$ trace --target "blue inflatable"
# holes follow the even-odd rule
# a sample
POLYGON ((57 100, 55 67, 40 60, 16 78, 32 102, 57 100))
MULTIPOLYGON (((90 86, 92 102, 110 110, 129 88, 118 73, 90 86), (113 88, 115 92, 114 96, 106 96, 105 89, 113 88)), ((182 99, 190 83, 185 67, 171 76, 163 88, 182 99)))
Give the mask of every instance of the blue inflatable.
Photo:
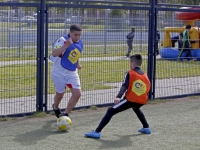
MULTIPOLYGON (((168 47, 160 49, 160 56, 163 58, 170 60, 177 60, 180 53, 180 51, 176 48, 171 47, 168 47)), ((192 56, 199 61, 200 61, 200 49, 194 49, 196 50, 192 50, 192 56)), ((184 60, 182 59, 186 56, 186 52, 183 52, 181 57, 180 60, 184 60)), ((189 60, 192 58, 186 58, 189 60)))

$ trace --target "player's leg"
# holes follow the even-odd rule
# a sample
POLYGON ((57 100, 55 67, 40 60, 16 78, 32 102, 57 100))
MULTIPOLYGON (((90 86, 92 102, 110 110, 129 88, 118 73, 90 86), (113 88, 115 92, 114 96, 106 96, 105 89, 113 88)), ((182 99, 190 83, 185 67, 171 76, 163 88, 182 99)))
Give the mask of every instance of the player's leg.
POLYGON ((57 116, 58 118, 61 113, 60 108, 59 110, 59 105, 64 95, 66 87, 66 84, 63 78, 59 78, 55 76, 52 76, 52 81, 53 81, 56 93, 54 97, 54 105, 53 103, 52 107, 54 111, 56 116, 57 116))
POLYGON ((129 41, 129 45, 128 54, 130 55, 131 52, 133 48, 133 44, 132 46, 133 42, 134 41, 129 41))
POLYGON ((81 90, 79 89, 71 88, 70 90, 72 94, 72 95, 69 100, 66 108, 64 114, 65 112, 65 116, 66 114, 68 117, 68 115, 72 110, 74 108, 78 101, 81 96, 81 90))
POLYGON ((70 115, 69 114, 75 106, 76 105, 78 101, 81 96, 81 89, 79 76, 77 72, 72 72, 74 73, 70 73, 68 76, 67 81, 67 85, 70 90, 72 95, 71 96, 69 100, 66 108, 64 114, 61 114, 66 116, 70 115))
POLYGON ((159 55, 159 51, 158 42, 156 42, 155 49, 155 54, 158 55, 159 55))
POLYGON ((190 46, 188 42, 187 41, 188 53, 188 57, 192 58, 191 46, 190 46))
POLYGON ((126 55, 128 57, 129 57, 131 52, 133 48, 132 46, 133 42, 134 41, 127 41, 128 47, 128 51, 126 55))
POLYGON ((130 54, 133 49, 133 41, 130 41, 130 42, 129 52, 130 54))
POLYGON ((128 51, 129 51, 129 41, 127 41, 128 50, 127 50, 126 56, 129 57, 128 51))
POLYGON ((148 124, 146 119, 143 113, 140 108, 142 105, 140 104, 135 103, 134 107, 132 108, 133 110, 136 114, 141 123, 142 123, 143 127, 144 128, 139 129, 138 132, 149 134, 151 134, 151 131, 149 127, 149 124, 148 124))
POLYGON ((188 49, 189 53, 188 51, 189 54, 189 57, 192 58, 192 55, 191 48, 188 49))
POLYGON ((185 43, 184 41, 180 52, 178 57, 178 61, 180 59, 185 48, 185 43))
POLYGON ((87 137, 96 138, 100 138, 101 134, 100 133, 104 127, 108 124, 112 117, 116 114, 132 107, 130 102, 125 99, 123 100, 119 103, 109 108, 108 109, 106 113, 99 124, 95 131, 89 132, 84 135, 87 137))
POLYGON ((61 93, 56 92, 55 96, 54 97, 54 108, 57 109, 59 108, 59 105, 63 97, 65 92, 61 93))
POLYGON ((189 56, 190 58, 190 47, 188 41, 186 41, 185 44, 185 48, 186 56, 185 54, 185 59, 186 61, 189 56))

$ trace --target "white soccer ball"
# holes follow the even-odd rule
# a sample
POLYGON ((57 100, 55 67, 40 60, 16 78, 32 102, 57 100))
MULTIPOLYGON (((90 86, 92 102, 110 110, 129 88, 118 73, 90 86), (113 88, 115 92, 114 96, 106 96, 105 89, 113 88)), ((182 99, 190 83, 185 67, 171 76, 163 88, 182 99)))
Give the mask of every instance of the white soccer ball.
POLYGON ((58 129, 62 131, 66 131, 66 130, 70 129, 71 125, 72 127, 72 122, 70 118, 66 116, 63 116, 59 117, 57 121, 57 125, 58 129))

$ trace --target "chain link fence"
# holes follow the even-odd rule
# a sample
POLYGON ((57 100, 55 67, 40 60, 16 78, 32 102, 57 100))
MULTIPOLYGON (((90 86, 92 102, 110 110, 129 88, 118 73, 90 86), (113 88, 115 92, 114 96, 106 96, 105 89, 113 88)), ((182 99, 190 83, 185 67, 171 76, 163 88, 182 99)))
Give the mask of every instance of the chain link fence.
MULTIPOLYGON (((74 23, 81 24, 83 28, 82 39, 84 43, 84 49, 80 61, 83 67, 79 72, 83 93, 81 98, 75 108, 88 107, 92 105, 103 105, 112 103, 121 85, 125 72, 129 69, 128 58, 125 56, 128 50, 126 40, 126 36, 134 26, 136 31, 133 43, 133 49, 131 54, 138 53, 142 54, 143 58, 142 69, 147 72, 149 65, 148 60, 150 48, 149 42, 153 36, 150 32, 149 21, 150 23, 150 4, 138 0, 136 3, 115 1, 111 6, 111 2, 99 4, 92 2, 88 4, 82 5, 82 2, 71 2, 49 3, 46 8, 49 16, 44 15, 44 22, 45 35, 41 39, 39 35, 41 30, 39 16, 41 15, 39 11, 40 4, 32 3, 26 6, 19 4, 14 7, 8 4, 0 5, 0 40, 0 79, 2 84, 0 88, 0 116, 9 115, 20 115, 37 112, 37 103, 38 57, 43 50, 45 54, 44 63, 44 81, 43 103, 46 111, 52 110, 51 105, 52 105, 55 91, 54 86, 51 80, 51 71, 52 63, 48 58, 51 53, 54 40, 61 36, 68 34, 70 25, 74 23), (41 48, 39 44, 43 39, 46 46, 41 48)), ((154 98, 166 98, 191 94, 199 94, 199 61, 176 61, 164 58, 160 55, 156 56, 153 52, 155 59, 153 60, 155 68, 155 73, 153 86, 154 90, 154 98)), ((170 27, 183 28, 184 22, 176 18, 175 13, 182 6, 167 6, 167 4, 175 4, 175 1, 158 1, 157 20, 157 28, 160 32, 160 40, 158 44, 159 50, 163 49, 163 41, 172 39, 165 39, 165 30, 170 27), (168 8, 165 10, 160 8, 168 8)), ((65 108, 71 93, 67 89, 64 99, 61 104, 61 108, 65 108)), ((170 32, 170 37, 176 36, 179 32, 170 32)), ((195 21, 195 26, 199 26, 199 21, 195 21)), ((149 73, 153 74, 153 70, 149 73)))

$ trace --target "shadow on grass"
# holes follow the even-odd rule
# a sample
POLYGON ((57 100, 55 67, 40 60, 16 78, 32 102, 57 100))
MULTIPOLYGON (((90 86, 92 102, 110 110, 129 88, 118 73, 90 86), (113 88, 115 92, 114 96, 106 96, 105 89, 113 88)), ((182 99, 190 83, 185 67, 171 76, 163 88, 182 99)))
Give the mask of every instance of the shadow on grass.
POLYGON ((103 138, 101 139, 93 139, 95 140, 101 143, 101 144, 98 149, 105 149, 118 148, 118 149, 126 147, 131 147, 133 144, 131 139, 129 138, 133 137, 145 135, 146 134, 139 134, 141 133, 137 134, 125 135, 124 136, 118 135, 113 135, 119 138, 116 140, 104 140, 103 138))
POLYGON ((48 137, 48 136, 56 134, 66 134, 67 132, 68 131, 64 132, 60 131, 55 128, 57 127, 53 127, 52 124, 55 124, 55 121, 53 120, 49 121, 47 121, 45 125, 40 129, 29 132, 28 132, 21 134, 15 136, 14 141, 21 144, 21 145, 25 146, 37 144, 38 141, 47 139, 48 137))

